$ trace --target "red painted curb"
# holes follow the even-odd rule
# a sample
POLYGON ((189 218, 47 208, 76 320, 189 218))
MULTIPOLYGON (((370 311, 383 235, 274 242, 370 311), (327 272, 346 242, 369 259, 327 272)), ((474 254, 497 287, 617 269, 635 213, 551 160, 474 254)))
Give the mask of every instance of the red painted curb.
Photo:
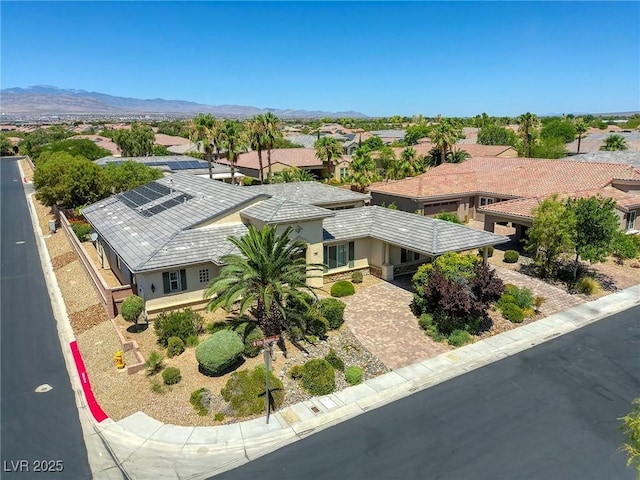
POLYGON ((88 376, 85 366, 77 345, 76 341, 70 342, 70 348, 74 358, 87 403, 92 414, 97 422, 101 422, 108 418, 108 417, 99 405, 92 391, 88 376))

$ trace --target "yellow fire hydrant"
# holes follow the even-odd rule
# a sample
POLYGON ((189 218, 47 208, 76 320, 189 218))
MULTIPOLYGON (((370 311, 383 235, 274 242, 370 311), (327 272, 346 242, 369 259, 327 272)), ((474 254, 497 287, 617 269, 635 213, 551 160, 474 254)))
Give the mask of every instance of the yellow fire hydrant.
POLYGON ((123 358, 123 352, 121 351, 117 351, 115 354, 114 358, 116 362, 116 366, 118 369, 122 369, 126 366, 125 365, 123 358))

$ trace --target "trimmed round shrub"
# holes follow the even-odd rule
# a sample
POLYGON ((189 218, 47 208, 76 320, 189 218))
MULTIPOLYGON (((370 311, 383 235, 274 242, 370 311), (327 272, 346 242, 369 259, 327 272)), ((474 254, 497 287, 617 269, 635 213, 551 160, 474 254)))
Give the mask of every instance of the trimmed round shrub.
POLYGON ((170 358, 177 356, 183 353, 185 349, 185 344, 181 338, 173 336, 168 339, 167 354, 170 358))
POLYGON ((330 290, 331 297, 340 297, 349 296, 355 294, 355 288, 353 284, 349 281, 343 280, 344 281, 339 281, 333 284, 330 290))
POLYGON ((583 277, 578 280, 575 287, 578 292, 584 294, 588 295, 592 295, 600 291, 600 286, 598 282, 594 278, 590 277, 583 277))
MULTIPOLYGON (((233 373, 222 390, 221 394, 225 401, 229 402, 231 409, 236 417, 243 417, 261 413, 266 411, 265 390, 265 381, 266 371, 264 365, 260 365, 252 371, 244 370, 233 373)), ((269 371, 269 388, 271 408, 276 409, 280 407, 284 400, 284 388, 282 382, 269 371)))
POLYGON ((334 298, 327 298, 320 300, 319 305, 321 314, 327 321, 331 330, 337 329, 344 323, 344 310, 347 305, 343 302, 334 298))
POLYGON ((168 367, 162 371, 163 382, 167 385, 173 385, 179 383, 182 379, 180 370, 175 367, 168 367))
POLYGON ((467 331, 458 329, 453 331, 449 336, 447 340, 448 344, 452 346, 457 347, 464 345, 472 341, 472 337, 467 331))
POLYGON ((517 262, 519 258, 519 254, 517 251, 513 250, 506 250, 504 254, 504 262, 507 263, 515 263, 517 262))
POLYGON ((362 383, 363 379, 363 373, 362 369, 358 366, 347 366, 344 371, 345 380, 351 385, 356 385, 362 383))
POLYGON ((158 337, 158 343, 166 347, 168 343, 169 338, 175 336, 180 338, 185 342, 189 336, 200 334, 202 331, 203 319, 202 315, 193 311, 189 308, 180 311, 164 312, 158 315, 154 321, 154 328, 155 332, 158 337))
POLYGON ((504 318, 514 323, 519 323, 523 322, 524 318, 524 312, 519 306, 514 303, 508 303, 503 305, 501 310, 504 318))
POLYGON ((334 349, 330 349, 329 353, 324 357, 331 365, 335 370, 344 371, 345 367, 344 361, 340 358, 334 349))
POLYGON ((354 271, 352 274, 352 283, 362 283, 363 281, 363 275, 361 271, 354 271))
POLYGON ((228 330, 222 330, 215 333, 198 345, 195 351, 196 358, 203 373, 215 376, 220 375, 235 365, 240 359, 244 350, 244 344, 241 338, 236 332, 228 330))
POLYGON ((426 330, 433 325, 433 318, 431 314, 426 313, 421 315, 418 321, 419 326, 424 330, 426 330))
POLYGON ((144 309, 144 300, 140 297, 136 295, 129 295, 123 302, 120 308, 120 313, 125 320, 129 322, 137 323, 138 320, 144 309))
POLYGON ((244 355, 252 358, 258 356, 262 348, 263 347, 257 347, 252 345, 253 342, 264 338, 265 336, 263 332, 257 324, 252 322, 247 322, 241 324, 234 329, 242 339, 244 344, 244 355))
POLYGON ((70 224, 71 228, 80 242, 85 241, 91 232, 91 227, 88 223, 82 222, 71 222, 70 224))
POLYGON ((334 392, 336 388, 335 377, 335 373, 333 368, 329 362, 323 359, 312 359, 303 365, 302 377, 300 378, 301 386, 312 395, 326 395, 334 392))

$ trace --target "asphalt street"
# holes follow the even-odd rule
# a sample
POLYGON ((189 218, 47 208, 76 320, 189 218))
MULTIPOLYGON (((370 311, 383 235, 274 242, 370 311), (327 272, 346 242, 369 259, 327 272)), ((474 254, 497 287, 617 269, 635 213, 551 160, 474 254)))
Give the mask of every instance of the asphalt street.
POLYGON ((631 411, 631 400, 640 395, 640 307, 635 307, 568 334, 317 433, 236 469, 217 475, 215 479, 364 479, 475 479, 552 479, 573 480, 635 479, 634 471, 625 467, 626 456, 617 450, 623 441, 617 418, 631 411))
POLYGON ((28 208, 16 159, 4 157, 0 159, 0 216, 1 220, 0 275, 0 324, 1 372, 0 385, 0 450, 1 454, 0 477, 5 478, 31 478, 90 479, 91 475, 74 395, 64 362, 53 313, 38 254, 28 208), (35 388, 47 384, 53 389, 38 394, 35 388))

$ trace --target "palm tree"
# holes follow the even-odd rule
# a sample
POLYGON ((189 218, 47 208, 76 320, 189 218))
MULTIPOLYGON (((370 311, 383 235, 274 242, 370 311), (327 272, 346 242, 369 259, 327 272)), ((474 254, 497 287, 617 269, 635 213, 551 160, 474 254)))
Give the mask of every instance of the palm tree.
POLYGON ((201 113, 189 122, 188 128, 189 130, 189 139, 196 144, 203 143, 205 159, 208 163, 209 178, 212 179, 212 156, 215 152, 215 160, 217 161, 221 144, 220 133, 221 121, 208 114, 201 113))
POLYGON ((391 176, 394 174, 394 167, 397 160, 396 159, 395 154, 392 148, 388 146, 385 146, 380 149, 378 156, 378 159, 382 168, 384 172, 385 178, 391 178, 395 179, 395 176, 391 176))
POLYGON ((223 148, 227 151, 227 156, 231 170, 231 178, 232 184, 235 183, 235 167, 239 155, 247 150, 248 142, 244 126, 241 122, 226 119, 223 123, 220 134, 220 138, 223 148))
POLYGON ((271 181, 272 175, 271 152, 275 145, 276 141, 282 138, 281 123, 280 119, 271 112, 267 112, 261 117, 263 136, 263 144, 267 151, 268 175, 268 180, 271 181))
POLYGON ((378 179, 378 177, 375 171, 375 162, 368 151, 364 149, 358 149, 354 154, 350 167, 351 173, 350 180, 358 191, 362 192, 370 185, 378 179))
POLYGON ((258 324, 266 336, 280 335, 287 327, 285 307, 288 298, 300 298, 305 290, 313 294, 313 290, 306 282, 309 271, 322 270, 322 265, 307 264, 303 254, 307 244, 301 240, 291 240, 292 227, 288 227, 280 236, 277 232, 277 226, 266 226, 259 230, 250 225, 248 233, 241 237, 230 237, 229 241, 242 253, 226 255, 221 258, 224 264, 218 277, 208 285, 203 297, 212 299, 206 305, 206 310, 212 312, 221 307, 229 310, 239 301, 240 316, 250 309, 258 324))
POLYGON ((603 145, 600 148, 600 150, 609 151, 620 151, 627 150, 628 146, 625 139, 622 135, 617 134, 613 134, 608 136, 605 140, 603 145))
POLYGON ((441 121, 432 127, 432 131, 430 136, 431 140, 436 146, 441 155, 438 164, 445 163, 447 154, 458 139, 464 138, 462 129, 454 120, 448 119, 442 119, 441 121))
POLYGON ((519 126, 519 130, 521 135, 523 139, 523 154, 527 157, 531 157, 532 143, 532 135, 531 131, 537 127, 538 123, 538 119, 536 115, 529 112, 521 115, 517 118, 517 122, 519 126))
POLYGON ((334 174, 335 160, 342 156, 342 146, 336 139, 325 136, 315 142, 314 146, 316 153, 316 158, 321 159, 326 166, 329 178, 333 178, 334 174))
POLYGON ((407 147, 402 150, 400 157, 395 166, 395 172, 396 178, 404 178, 416 175, 417 171, 416 167, 417 151, 412 147, 407 147))
POLYGON ((264 175, 263 168, 262 151, 265 145, 265 123, 263 115, 257 115, 248 121, 248 136, 249 144, 252 149, 257 151, 259 164, 259 180, 261 184, 264 183, 264 175))
POLYGON ((581 116, 580 118, 576 119, 575 124, 576 134, 577 132, 578 138, 578 144, 577 151, 578 155, 580 153, 581 139, 583 134, 587 132, 588 128, 587 124, 581 116))
POLYGON ((317 178, 308 171, 300 169, 294 166, 286 168, 281 171, 274 174, 272 178, 272 183, 285 183, 296 182, 313 181, 317 178))
POLYGON ((466 150, 460 149, 453 149, 449 156, 448 161, 450 163, 461 163, 470 157, 470 155, 466 150))

